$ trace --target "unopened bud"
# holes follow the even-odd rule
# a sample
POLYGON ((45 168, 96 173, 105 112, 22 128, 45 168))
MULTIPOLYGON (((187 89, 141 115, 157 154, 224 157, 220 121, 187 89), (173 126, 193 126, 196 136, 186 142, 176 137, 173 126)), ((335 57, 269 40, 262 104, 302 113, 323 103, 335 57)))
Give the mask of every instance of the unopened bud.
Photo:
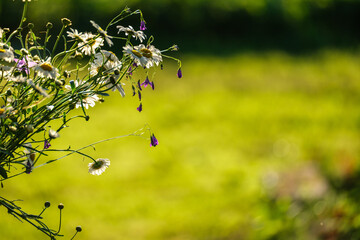
POLYGON ((87 115, 86 117, 85 115, 85 120, 88 121, 89 121, 90 117, 87 115))
POLYGON ((44 205, 45 207, 46 208, 50 207, 50 202, 48 201, 46 201, 44 205))
POLYGON ((21 48, 21 50, 20 50, 23 55, 29 55, 29 53, 25 48, 21 48))
POLYGON ((7 96, 11 96, 12 95, 12 91, 10 89, 6 91, 6 94, 7 96))
POLYGON ((82 230, 81 226, 77 226, 76 229, 77 232, 81 232, 82 230))
POLYGON ((63 24, 65 27, 73 25, 72 24, 71 20, 67 19, 69 18, 62 18, 61 20, 63 24))
POLYGON ((53 28, 53 24, 50 22, 49 21, 46 25, 47 30, 48 29, 52 29, 53 28))
POLYGON ((15 132, 17 131, 17 128, 14 126, 9 126, 10 131, 15 132))
POLYGON ((25 126, 25 130, 29 133, 31 133, 35 130, 34 129, 33 125, 30 124, 25 126))
POLYGON ((28 27, 29 29, 33 29, 34 28, 34 24, 32 23, 28 23, 28 27))
POLYGON ((64 207, 64 206, 61 202, 58 206, 58 207, 61 211, 64 207))
POLYGON ((63 73, 63 75, 65 78, 69 78, 71 76, 70 72, 65 70, 63 73))

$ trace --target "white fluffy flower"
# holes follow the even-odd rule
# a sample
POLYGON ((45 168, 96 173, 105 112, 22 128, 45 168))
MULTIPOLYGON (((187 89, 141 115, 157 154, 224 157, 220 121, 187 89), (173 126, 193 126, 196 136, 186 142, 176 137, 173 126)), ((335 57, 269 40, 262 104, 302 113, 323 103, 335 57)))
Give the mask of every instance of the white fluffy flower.
POLYGON ((90 174, 95 175, 101 175, 110 165, 110 160, 108 159, 99 158, 94 162, 88 164, 89 172, 90 174))

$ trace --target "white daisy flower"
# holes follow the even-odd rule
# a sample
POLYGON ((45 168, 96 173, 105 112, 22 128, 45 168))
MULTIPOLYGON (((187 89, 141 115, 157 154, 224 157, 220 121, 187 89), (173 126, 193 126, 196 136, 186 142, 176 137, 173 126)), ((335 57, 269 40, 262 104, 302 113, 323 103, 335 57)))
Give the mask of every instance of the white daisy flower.
POLYGON ((45 60, 47 61, 42 61, 35 66, 34 69, 38 74, 39 77, 55 79, 61 75, 58 73, 58 69, 51 65, 51 59, 50 57, 45 60))
POLYGON ((24 153, 27 159, 23 162, 24 167, 25 165, 26 171, 24 171, 28 174, 31 173, 33 168, 36 155, 36 153, 34 153, 32 149, 32 145, 29 143, 25 143, 24 146, 25 148, 24 153))
POLYGON ((12 74, 11 74, 13 70, 13 67, 2 65, 0 63, 0 77, 7 77, 7 78, 11 77, 12 74))
POLYGON ((135 63, 142 66, 143 67, 149 68, 154 65, 153 64, 148 58, 144 57, 141 53, 131 46, 130 45, 126 45, 126 46, 122 48, 124 49, 123 51, 124 53, 129 55, 133 60, 134 58, 135 63))
POLYGON ((140 31, 135 31, 132 26, 126 27, 124 27, 120 25, 118 25, 117 28, 119 29, 118 34, 121 32, 124 32, 126 36, 131 36, 135 38, 136 40, 139 39, 141 43, 144 39, 145 41, 146 36, 143 32, 139 30, 140 31))
POLYGON ((78 108, 82 106, 82 105, 87 109, 88 109, 90 105, 90 107, 94 107, 95 106, 95 102, 99 101, 101 99, 95 94, 91 96, 88 96, 82 99, 82 101, 80 101, 77 103, 76 104, 76 108, 78 108))
POLYGON ((39 84, 35 85, 33 81, 29 79, 27 80, 27 84, 28 84, 38 93, 45 97, 49 97, 49 96, 44 88, 42 88, 39 84))
POLYGON ((90 174, 95 175, 101 175, 110 165, 110 160, 108 159, 99 158, 94 162, 88 164, 89 172, 90 174))
POLYGON ((124 97, 125 96, 125 92, 121 84, 120 83, 116 84, 117 81, 120 76, 119 74, 122 66, 122 64, 116 56, 115 54, 110 51, 108 51, 102 50, 102 51, 96 54, 95 56, 94 63, 90 65, 90 72, 91 76, 93 76, 97 75, 100 70, 103 70, 105 74, 106 73, 110 74, 112 75, 101 80, 100 83, 105 85, 106 87, 110 87, 114 91, 118 90, 120 94, 124 97))
POLYGON ((161 50, 157 49, 152 45, 145 47, 145 45, 141 44, 132 48, 130 45, 123 47, 125 53, 129 54, 135 61, 137 63, 144 67, 149 68, 153 66, 154 66, 154 62, 157 66, 162 61, 161 50))
POLYGON ((8 44, 0 43, 0 59, 5 61, 8 62, 13 62, 14 60, 14 56, 13 49, 12 47, 7 45, 8 44))
POLYGON ((95 65, 99 66, 103 66, 105 70, 112 70, 110 71, 120 70, 122 66, 122 64, 114 53, 110 51, 100 50, 102 51, 97 53, 96 52, 94 61, 95 65))
MULTIPOLYGON (((83 95, 83 97, 82 101, 77 102, 75 106, 78 108, 83 106, 87 109, 88 109, 90 105, 90 107, 94 107, 95 106, 95 102, 99 101, 101 99, 95 94, 91 95, 87 94, 88 95, 83 95)), ((76 88, 81 85, 83 85, 83 82, 81 81, 76 80, 75 79, 74 84, 76 88)), ((70 91, 72 91, 71 87, 70 85, 66 85, 65 88, 70 91)), ((87 84, 86 82, 85 84, 87 84)))
POLYGON ((107 32, 102 29, 99 25, 94 22, 95 21, 90 20, 90 22, 98 31, 105 39, 107 43, 110 47, 114 44, 113 43, 110 39, 111 38, 113 38, 107 34, 107 32))
POLYGON ((95 52, 95 51, 98 47, 103 46, 103 42, 104 42, 103 38, 99 37, 95 38, 97 36, 91 33, 85 33, 84 36, 84 42, 80 43, 79 43, 78 47, 80 47, 79 50, 84 54, 89 56, 96 53, 95 52))
POLYGON ((86 37, 87 36, 83 33, 79 33, 78 30, 70 28, 71 32, 69 31, 67 31, 68 37, 72 38, 77 41, 80 42, 84 42, 86 37))
POLYGON ((52 129, 50 129, 49 132, 49 137, 53 139, 60 137, 60 134, 56 131, 52 129))

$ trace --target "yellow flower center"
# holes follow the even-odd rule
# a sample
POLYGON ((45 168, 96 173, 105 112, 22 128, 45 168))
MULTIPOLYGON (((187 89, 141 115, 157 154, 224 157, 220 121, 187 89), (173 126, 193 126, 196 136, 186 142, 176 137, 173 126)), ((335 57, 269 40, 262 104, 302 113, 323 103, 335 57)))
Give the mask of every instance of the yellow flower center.
POLYGON ((2 114, 6 111, 5 110, 4 108, 0 108, 0 114, 2 114))
POLYGON ((5 51, 7 50, 5 50, 1 48, 0 47, 0 52, 3 53, 7 52, 5 51))
POLYGON ((139 51, 141 51, 142 55, 148 58, 151 58, 152 57, 152 53, 149 49, 145 48, 143 48, 139 51))
POLYGON ((132 49, 132 53, 136 56, 140 58, 142 57, 141 53, 137 52, 139 51, 133 50, 132 49))
POLYGON ((50 64, 46 63, 44 63, 39 66, 45 71, 49 71, 49 72, 53 70, 53 68, 50 64))

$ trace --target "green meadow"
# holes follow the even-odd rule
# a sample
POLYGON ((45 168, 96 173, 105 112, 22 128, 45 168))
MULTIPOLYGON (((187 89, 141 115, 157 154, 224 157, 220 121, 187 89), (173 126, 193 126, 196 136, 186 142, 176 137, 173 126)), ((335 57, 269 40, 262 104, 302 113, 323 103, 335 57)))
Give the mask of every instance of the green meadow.
MULTIPOLYGON (((128 94, 124 99, 116 92, 88 111, 91 120, 76 119, 61 133, 61 137, 52 142, 52 147, 76 149, 100 140, 132 133, 149 124, 160 144, 154 148, 149 146, 148 133, 142 137, 130 136, 102 143, 84 151, 95 158, 109 158, 112 165, 100 176, 92 176, 86 171, 89 160, 75 154, 35 170, 30 174, 4 181, 1 196, 11 200, 22 199, 16 203, 29 213, 39 214, 46 200, 53 205, 42 215, 53 229, 58 229, 59 217, 57 204, 63 203, 62 232, 68 240, 75 232, 75 227, 81 224, 83 231, 74 239, 99 240, 127 239, 136 240, 283 239, 358 239, 360 223, 356 198, 358 193, 356 180, 360 150, 360 55, 358 51, 321 50, 310 54, 295 55, 274 51, 239 53, 231 56, 181 55, 183 78, 176 78, 177 66, 170 61, 165 62, 164 71, 159 69, 151 76, 155 83, 155 91, 149 88, 143 89, 143 112, 137 112, 138 98, 131 96, 131 89, 125 87, 128 94)), ((26 223, 22 223, 0 208, 0 238, 8 240, 17 239, 46 239, 45 235, 26 223)), ((61 153, 42 160, 58 157, 61 153)))

